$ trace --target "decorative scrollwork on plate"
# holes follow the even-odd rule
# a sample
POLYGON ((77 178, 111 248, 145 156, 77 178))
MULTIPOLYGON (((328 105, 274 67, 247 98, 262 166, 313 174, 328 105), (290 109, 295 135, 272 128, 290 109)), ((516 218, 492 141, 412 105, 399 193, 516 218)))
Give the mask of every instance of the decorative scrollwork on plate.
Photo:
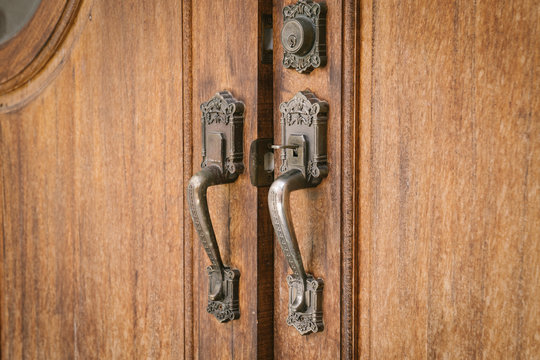
POLYGON ((311 176, 316 178, 320 176, 320 170, 317 165, 317 163, 312 160, 310 160, 308 164, 308 172, 311 176))
POLYGON ((312 333, 318 332, 318 326, 313 320, 311 315, 307 315, 299 313, 293 313, 288 315, 286 322, 288 326, 293 326, 299 331, 301 335, 305 335, 314 332, 312 333))
POLYGON ((227 267, 224 268, 223 279, 220 279, 219 269, 209 266, 207 269, 209 277, 209 283, 211 287, 212 282, 218 281, 222 281, 222 291, 221 296, 217 299, 208 299, 207 312, 215 316, 219 322, 227 322, 231 320, 237 319, 240 317, 239 306, 238 287, 240 274, 238 270, 227 267))
POLYGON ((285 68, 292 68, 296 69, 299 73, 310 72, 315 68, 321 67, 321 59, 319 55, 315 54, 309 54, 305 56, 299 56, 294 54, 288 53, 284 53, 283 64, 285 68))
POLYGON ((235 319, 235 315, 230 305, 217 301, 209 301, 207 308, 207 312, 215 316, 219 322, 226 322, 235 319))
POLYGON ((287 171, 288 167, 287 159, 283 159, 280 167, 280 170, 283 174, 283 172, 287 171))
POLYGON ((319 103, 311 103, 303 92, 299 92, 289 101, 280 104, 280 111, 287 126, 298 125, 305 125, 309 127, 315 122, 320 111, 320 107, 319 103))
POLYGON ((201 104, 201 116, 203 141, 202 152, 203 160, 201 164, 201 168, 211 165, 218 165, 223 173, 225 181, 229 182, 235 180, 244 169, 242 161, 243 155, 243 134, 244 104, 240 101, 236 100, 229 91, 224 90, 215 94, 211 99, 201 104))
POLYGON ((223 123, 224 125, 228 125, 234 115, 237 106, 233 103, 227 103, 225 99, 221 96, 216 96, 207 102, 206 102, 201 105, 201 110, 203 114, 204 121, 208 124, 219 123, 223 123))
POLYGON ((293 151, 288 149, 282 156, 282 164, 280 169, 282 173, 291 168, 295 168, 300 169, 307 179, 310 186, 316 186, 327 175, 328 171, 326 147, 326 132, 329 106, 327 102, 319 99, 310 90, 305 90, 298 93, 288 101, 281 103, 279 108, 281 113, 281 123, 283 127, 282 141, 284 144, 291 145, 294 135, 302 134, 310 145, 302 149, 302 144, 298 144, 298 151, 293 151), (298 159, 294 157, 302 157, 302 159, 298 159), (291 157, 291 153, 295 156, 291 157))
POLYGON ((323 279, 315 279, 312 275, 308 274, 307 275, 305 290, 301 279, 292 275, 287 275, 287 281, 289 288, 289 309, 288 316, 286 321, 289 326, 293 326, 299 331, 301 335, 305 335, 321 331, 324 329, 324 325, 322 317, 322 292, 324 285, 323 279), (304 289, 305 293, 306 305, 305 311, 295 311, 292 306, 292 302, 296 296, 295 292, 300 290, 298 289, 304 289))
POLYGON ((284 26, 282 36, 282 42, 284 45, 284 51, 283 64, 285 68, 294 68, 300 73, 309 73, 316 68, 326 65, 327 60, 326 51, 326 7, 325 3, 316 3, 311 0, 300 0, 296 3, 283 8, 284 22, 284 26), (295 26, 287 26, 287 22, 295 22, 295 26))
POLYGON ((314 3, 309 0, 300 0, 295 4, 290 5, 284 7, 283 12, 285 18, 293 18, 299 15, 304 15, 311 18, 315 21, 320 14, 321 7, 319 3, 314 3))

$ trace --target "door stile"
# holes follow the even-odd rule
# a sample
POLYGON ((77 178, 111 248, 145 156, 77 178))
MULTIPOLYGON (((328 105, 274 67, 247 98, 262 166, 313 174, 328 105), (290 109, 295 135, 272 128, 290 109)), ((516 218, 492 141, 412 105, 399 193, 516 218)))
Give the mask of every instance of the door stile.
MULTIPOLYGON (((249 151, 251 143, 255 139, 272 136, 272 111, 273 107, 272 88, 272 64, 262 62, 262 14, 271 14, 272 2, 267 0, 255 2, 233 2, 229 1, 193 2, 188 6, 192 14, 184 14, 184 32, 191 25, 190 34, 184 34, 184 41, 191 45, 185 50, 192 52, 184 54, 185 65, 190 67, 191 76, 184 82, 185 93, 192 96, 190 113, 184 113, 185 119, 190 125, 190 134, 183 146, 190 146, 193 150, 189 177, 200 170, 201 154, 200 104, 213 97, 216 92, 226 90, 245 104, 243 135, 243 157, 244 171, 234 183, 209 188, 207 199, 213 226, 224 263, 240 270, 239 287, 240 318, 222 324, 206 312, 208 289, 206 270, 208 260, 198 238, 192 231, 192 222, 190 218, 184 219, 189 229, 185 235, 190 241, 193 251, 192 263, 187 251, 186 268, 193 269, 191 274, 192 284, 187 284, 186 296, 189 296, 189 286, 193 286, 193 345, 186 348, 186 358, 205 358, 216 355, 223 358, 273 358, 273 234, 266 200, 268 188, 259 188, 252 186, 249 177, 249 151)), ((188 345, 190 335, 186 333, 188 345)))
MULTIPOLYGON (((182 3, 182 32, 181 36, 182 42, 182 100, 183 132, 183 184, 187 184, 192 176, 193 162, 193 153, 192 124, 194 123, 192 115, 193 100, 192 51, 192 0, 184 0, 182 3)), ((182 224, 184 248, 184 342, 184 359, 193 359, 194 355, 194 333, 193 309, 194 305, 193 292, 193 250, 194 242, 192 222, 188 211, 184 211, 184 215, 182 219, 182 224)), ((188 209, 187 197, 184 195, 183 208, 188 209)))

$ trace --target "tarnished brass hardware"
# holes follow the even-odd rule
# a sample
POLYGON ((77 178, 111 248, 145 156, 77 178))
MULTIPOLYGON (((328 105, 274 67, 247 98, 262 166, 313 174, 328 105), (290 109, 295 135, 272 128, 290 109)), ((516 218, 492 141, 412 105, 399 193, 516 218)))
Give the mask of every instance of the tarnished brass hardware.
POLYGON ((251 184, 255 186, 260 187, 270 186, 274 179, 274 156, 271 146, 273 139, 269 138, 261 138, 253 141, 250 146, 249 168, 251 184))
POLYGON ((326 13, 327 9, 325 3, 315 3, 311 0, 300 0, 295 4, 283 7, 284 23, 281 34, 281 40, 284 50, 283 65, 287 68, 293 68, 302 73, 309 73, 316 68, 325 66, 327 61, 326 50, 326 13))
POLYGON ((282 164, 281 169, 282 174, 271 185, 268 196, 271 219, 280 245, 286 259, 293 272, 287 279, 289 290, 289 298, 287 324, 295 327, 302 335, 322 331, 324 327, 322 316, 322 291, 324 284, 322 279, 316 278, 305 271, 292 221, 289 200, 290 192, 301 189, 317 186, 328 173, 326 142, 327 123, 329 106, 327 102, 319 100, 311 91, 307 90, 297 93, 290 101, 280 104, 281 117, 282 139, 283 144, 275 147, 285 149, 281 155, 282 164))
POLYGON ((239 271, 224 265, 219 250, 215 234, 212 226, 207 201, 207 188, 211 186, 230 183, 234 182, 243 171, 243 122, 244 104, 234 98, 229 91, 221 91, 208 101, 201 105, 202 141, 202 157, 201 170, 190 179, 187 191, 188 204, 194 225, 203 246, 212 264, 207 268, 209 279, 209 289, 207 311, 212 314, 221 322, 226 322, 240 317, 239 308, 238 283, 240 275, 239 271))

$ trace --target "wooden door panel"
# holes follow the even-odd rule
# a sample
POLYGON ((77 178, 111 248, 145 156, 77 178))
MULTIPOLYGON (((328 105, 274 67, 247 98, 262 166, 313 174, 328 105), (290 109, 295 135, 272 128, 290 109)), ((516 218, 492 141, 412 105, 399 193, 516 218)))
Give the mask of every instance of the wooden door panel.
POLYGON ((540 349, 534 339, 539 337, 538 294, 540 288, 535 277, 539 270, 539 183, 538 157, 540 149, 538 110, 538 86, 539 12, 534 0, 511 4, 506 2, 441 4, 365 1, 362 7, 361 127, 360 196, 362 200, 360 224, 359 280, 360 329, 358 336, 362 358, 419 358, 430 357, 473 358, 538 357, 540 349))
MULTIPOLYGON (((290 271, 281 249, 276 241, 275 274, 275 302, 274 311, 275 341, 274 356, 279 359, 296 358, 300 353, 304 359, 338 358, 341 350, 341 294, 342 206, 342 134, 343 119, 341 115, 342 105, 341 99, 342 89, 342 17, 343 5, 341 1, 327 1, 327 49, 328 62, 325 67, 316 69, 309 74, 300 74, 296 70, 283 68, 283 47, 281 43, 281 31, 283 24, 283 7, 296 2, 274 0, 274 139, 281 139, 281 133, 279 104, 290 99, 301 90, 310 89, 320 100, 326 100, 329 104, 327 143, 328 150, 329 174, 318 187, 294 191, 290 197, 291 213, 304 265, 307 272, 324 279, 323 300, 323 311, 324 331, 303 336, 293 327, 286 324, 288 312, 288 288, 286 277, 290 271)), ((276 155, 276 174, 281 160, 276 155)))
MULTIPOLYGON (((3 241, 2 255, 2 358, 43 357, 47 352, 61 357, 73 353, 74 346, 72 325, 74 321, 75 295, 73 270, 75 266, 73 251, 65 251, 64 247, 73 247, 74 239, 67 234, 75 234, 74 217, 70 207, 58 204, 56 198, 72 198, 72 189, 64 187, 64 182, 73 179, 72 169, 68 167, 72 160, 68 156, 60 163, 52 156, 44 156, 66 151, 69 146, 66 142, 59 144, 56 134, 56 123, 33 122, 27 121, 24 125, 20 116, 11 116, 9 120, 1 119, 3 185, 2 198, 3 241), (54 235, 63 234, 61 240, 55 241, 50 238, 54 235), (60 173, 65 175, 57 181, 52 180, 60 173), (50 171, 45 173, 42 168, 46 168, 50 171), (34 146, 28 147, 28 142, 34 146)), ((47 104, 37 104, 33 108, 41 113, 47 113, 54 107, 47 104)), ((71 124, 62 122, 68 130, 71 124)))
POLYGON ((193 274, 194 354, 196 358, 248 359, 255 358, 268 358, 272 356, 272 302, 267 299, 272 297, 272 233, 266 203, 267 189, 252 186, 249 179, 248 163, 250 143, 258 138, 271 136, 272 130, 271 105, 271 66, 260 63, 260 49, 261 13, 271 14, 271 1, 222 1, 194 2, 192 8, 192 29, 191 33, 193 94, 192 110, 193 152, 193 174, 200 170, 201 146, 200 104, 210 99, 218 91, 227 90, 245 104, 243 136, 244 163, 245 167, 244 173, 232 184, 209 187, 207 195, 210 214, 224 263, 240 270, 239 289, 240 319, 221 324, 206 311, 208 290, 208 277, 206 268, 210 263, 197 236, 193 240, 194 257, 193 274))
POLYGON ((182 358, 184 350, 183 245, 182 241, 184 185, 182 181, 182 43, 176 40, 182 35, 181 4, 177 2, 139 3, 95 1, 83 32, 57 78, 37 99, 18 111, 2 115, 0 122, 2 169, 2 272, 1 320, 2 358, 108 358, 165 357, 182 358))

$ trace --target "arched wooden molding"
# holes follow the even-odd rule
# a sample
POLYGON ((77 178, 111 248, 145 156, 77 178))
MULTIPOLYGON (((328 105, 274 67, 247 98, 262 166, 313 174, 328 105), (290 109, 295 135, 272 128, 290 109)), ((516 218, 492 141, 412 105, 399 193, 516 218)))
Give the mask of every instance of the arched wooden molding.
POLYGON ((5 64, 0 70, 0 113, 10 112, 23 106, 36 97, 57 75, 86 23, 91 17, 91 9, 93 0, 50 0, 42 1, 30 22, 14 37, 0 47, 0 63, 5 64))

